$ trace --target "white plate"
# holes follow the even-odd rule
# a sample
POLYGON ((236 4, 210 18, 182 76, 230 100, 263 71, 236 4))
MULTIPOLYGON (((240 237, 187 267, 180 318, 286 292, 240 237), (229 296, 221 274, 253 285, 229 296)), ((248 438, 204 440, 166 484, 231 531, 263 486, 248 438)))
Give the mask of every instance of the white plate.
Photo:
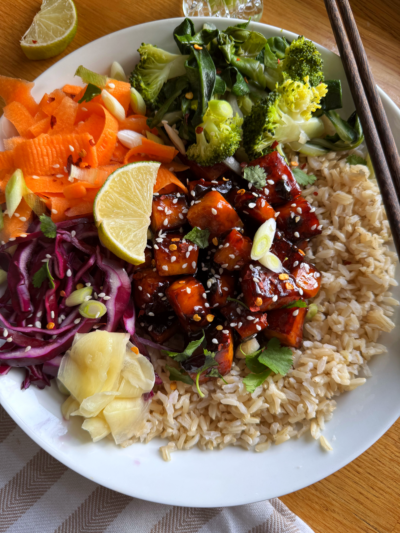
MULTIPOLYGON (((60 409, 62 397, 55 388, 39 391, 33 386, 23 393, 20 389, 22 372, 14 370, 0 380, 0 402, 20 427, 45 450, 76 472, 109 488, 131 496, 162 503, 185 506, 210 507, 239 505, 279 496, 301 489, 333 473, 360 455, 388 430, 400 414, 400 358, 399 353, 400 327, 390 335, 382 336, 381 341, 390 348, 387 355, 375 356, 371 366, 374 375, 365 385, 340 397, 333 419, 328 424, 324 433, 334 446, 332 453, 324 452, 317 441, 306 437, 277 446, 262 454, 231 448, 213 452, 202 452, 197 449, 175 453, 171 463, 163 463, 158 449, 162 441, 153 441, 146 445, 137 444, 125 449, 118 448, 110 442, 92 443, 79 428, 77 419, 69 424, 62 420, 60 409)), ((171 51, 177 51, 171 34, 182 19, 170 19, 128 28, 102 38, 85 46, 66 57, 49 69, 36 80, 34 94, 37 99, 44 93, 69 83, 78 83, 73 73, 80 64, 98 72, 107 73, 112 62, 117 59, 128 73, 138 60, 137 49, 142 42, 149 42, 171 51)), ((341 78, 344 90, 345 116, 354 109, 340 58, 319 46, 325 61, 326 79, 341 78)), ((400 148, 400 111, 387 95, 380 93, 398 144, 400 148)), ((279 33, 280 29, 253 22, 251 26, 268 37, 279 33)), ((240 21, 213 19, 214 23, 221 29, 240 21)), ((197 29, 208 19, 195 19, 197 29)), ((296 35, 283 30, 285 38, 293 39, 296 35)))

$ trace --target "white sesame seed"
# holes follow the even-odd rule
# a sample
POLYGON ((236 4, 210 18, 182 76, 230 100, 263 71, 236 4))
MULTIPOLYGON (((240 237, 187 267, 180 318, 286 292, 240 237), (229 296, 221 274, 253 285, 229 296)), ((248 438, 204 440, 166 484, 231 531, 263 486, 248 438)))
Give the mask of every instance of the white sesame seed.
MULTIPOLYGON (((318 230, 322 230, 322 227, 324 226, 320 225, 318 226, 318 230)), ((11 240, 11 239, 10 238, 10 240, 11 240)))
POLYGON ((186 252, 185 256, 187 257, 185 258, 189 258, 190 256, 190 252, 186 252))
POLYGON ((264 207, 266 203, 266 202, 263 198, 261 201, 261 207, 264 207))
POLYGON ((156 242, 162 243, 161 242, 164 240, 161 238, 156 238, 156 242))
POLYGON ((250 321, 254 320, 254 317, 252 316, 248 316, 246 317, 248 321, 249 319, 250 321))
POLYGON ((293 316, 297 316, 299 314, 299 310, 297 309, 293 312, 293 316))
POLYGON ((164 265, 162 267, 163 270, 168 271, 168 266, 164 265))
POLYGON ((78 318, 74 320, 74 324, 79 324, 81 320, 82 319, 78 318))
POLYGON ((37 317, 40 318, 42 315, 42 311, 40 311, 37 313, 37 317))
POLYGON ((296 203, 292 203, 291 206, 292 207, 296 207, 296 203))
POLYGON ((178 202, 178 198, 176 198, 171 202, 174 204, 176 204, 178 202))
POLYGON ((223 268, 227 268, 228 266, 228 264, 224 264, 220 266, 223 268))
POLYGON ((51 166, 54 168, 58 168, 61 166, 59 164, 55 164, 51 166))
POLYGON ((74 230, 72 231, 71 232, 71 236, 74 237, 76 236, 76 231, 74 230))
POLYGON ((212 343, 217 344, 219 344, 218 340, 214 338, 213 340, 212 338, 212 343))
POLYGON ((222 287, 222 290, 227 291, 229 290, 228 287, 222 287))
POLYGON ((52 256, 50 254, 46 254, 46 258, 51 259, 52 256))
POLYGON ((184 215, 181 213, 179 213, 178 216, 182 221, 184 219, 184 215))
POLYGON ((105 293, 103 292, 99 293, 98 296, 99 298, 103 298, 105 295, 105 293))
POLYGON ((230 327, 236 327, 237 325, 237 323, 230 323, 230 327))
POLYGON ((217 215, 217 210, 214 208, 212 208, 211 211, 213 215, 217 215))
POLYGON ((194 198, 196 195, 195 191, 193 190, 192 189, 191 194, 194 198))
POLYGON ((23 223, 24 222, 27 220, 26 217, 20 217, 20 219, 23 223))
POLYGON ((299 263, 300 262, 296 261, 293 263, 293 267, 297 267, 299 263))
POLYGON ((262 327, 260 325, 256 325, 256 329, 259 331, 261 331, 262 327))
POLYGON ((188 264, 189 263, 186 263, 182 265, 183 270, 184 269, 187 268, 188 264))
POLYGON ((314 275, 315 278, 319 278, 320 277, 320 273, 319 272, 315 272, 314 275))
POLYGON ((153 312, 149 312, 148 315, 149 316, 154 316, 154 313, 153 312))
POLYGON ((58 178, 62 178, 65 176, 62 174, 57 174, 56 177, 58 178))
POLYGON ((85 301, 89 301, 91 298, 91 296, 89 295, 85 297, 84 300, 85 301))
POLYGON ((141 292, 142 290, 142 286, 138 286, 138 288, 141 292))
POLYGON ((171 259, 171 263, 175 262, 176 260, 176 256, 172 256, 171 259))
POLYGON ((238 328, 241 328, 242 324, 243 326, 242 322, 239 322, 238 324, 238 328))
POLYGON ((109 296, 104 296, 103 300, 106 301, 110 300, 112 298, 109 296))
MULTIPOLYGON (((10 338, 7 338, 7 342, 12 342, 13 338, 12 340, 12 337, 8 337, 10 338)), ((32 327, 32 325, 28 325, 28 327, 32 327)))
POLYGON ((206 308, 209 308, 210 306, 207 302, 204 304, 206 308))
POLYGON ((72 275, 72 273, 70 269, 68 269, 66 273, 67 277, 71 277, 72 275))
POLYGON ((5 243, 5 241, 2 240, 1 243, 3 246, 5 243))
POLYGON ((229 256, 231 259, 235 259, 235 255, 233 254, 229 254, 229 256))
POLYGON ((196 263, 194 260, 192 263, 192 268, 196 268, 196 263))
POLYGON ((8 331, 5 327, 3 333, 4 338, 5 337, 9 336, 8 335, 8 331))
POLYGON ((191 293, 191 289, 188 287, 186 287, 186 290, 189 295, 191 293))
POLYGON ((31 346, 27 346, 25 349, 25 352, 29 352, 27 351, 31 350, 31 346))
POLYGON ((280 212, 275 212, 274 217, 277 218, 280 214, 280 212))
POLYGON ((297 216, 296 215, 295 220, 296 223, 299 222, 300 218, 301 217, 297 216))
POLYGON ((157 210, 163 211, 165 209, 161 206, 157 206, 157 210))
POLYGON ((298 288, 298 292, 299 290, 300 295, 303 295, 303 288, 302 290, 299 286, 298 288))
POLYGON ((300 236, 298 232, 295 232, 294 235, 294 237, 299 238, 300 236))
POLYGON ((35 175, 33 175, 32 178, 35 179, 40 179, 40 177, 35 175))
POLYGON ((58 214, 58 211, 55 209, 53 209, 51 210, 53 214, 58 214))
POLYGON ((257 206, 256 205, 255 203, 249 203, 248 206, 251 210, 252 209, 257 206))
POLYGON ((273 302, 276 302, 278 300, 278 296, 276 295, 274 295, 272 299, 273 302))
POLYGON ((67 173, 68 171, 67 167, 64 167, 64 172, 67 173))
POLYGON ((114 89, 115 88, 115 84, 111 83, 108 83, 108 87, 111 87, 109 88, 114 89))
POLYGON ((82 106, 82 111, 87 112, 87 108, 83 107, 82 106))
POLYGON ((267 183, 270 185, 274 185, 274 180, 267 180, 267 183))
POLYGON ((20 216, 20 214, 16 212, 14 214, 15 217, 19 218, 20 216))
POLYGON ((227 243, 223 246, 226 248, 229 247, 229 243, 227 243))
POLYGON ((299 207, 296 209, 297 213, 302 214, 302 209, 299 207))
POLYGON ((48 263, 48 259, 42 259, 41 262, 48 263))
POLYGON ((204 299, 207 299, 207 297, 206 293, 203 293, 202 296, 204 299))
POLYGON ((315 212, 316 208, 315 210, 315 207, 311 208, 309 211, 310 213, 315 212))
POLYGON ((295 213, 294 212, 290 212, 291 219, 292 218, 296 217, 295 216, 295 213))
POLYGON ((169 225, 168 224, 168 218, 165 218, 163 224, 165 226, 169 225))
POLYGON ((252 184, 250 183, 248 183, 248 189, 250 190, 252 188, 252 184))
POLYGON ((229 330, 224 329, 223 331, 222 329, 222 333, 225 334, 229 334, 229 330))
POLYGON ((316 224, 312 226, 311 229, 313 231, 316 229, 317 225, 316 224))
POLYGON ((51 311, 51 318, 54 319, 55 318, 55 314, 54 311, 51 311))

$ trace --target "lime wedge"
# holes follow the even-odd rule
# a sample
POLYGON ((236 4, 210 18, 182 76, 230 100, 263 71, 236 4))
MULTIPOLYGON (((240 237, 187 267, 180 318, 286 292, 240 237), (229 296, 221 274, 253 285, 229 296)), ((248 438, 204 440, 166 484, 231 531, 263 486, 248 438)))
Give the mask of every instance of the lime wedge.
POLYGON ((153 187, 156 180, 160 162, 135 162, 122 167, 111 174, 96 196, 94 204, 94 215, 100 238, 103 244, 117 256, 133 264, 143 263, 145 259, 144 253, 147 242, 147 231, 150 222, 149 218, 152 210, 153 187))
POLYGON ((40 11, 36 14, 30 27, 22 38, 20 43, 23 51, 28 58, 34 60, 41 60, 56 56, 64 50, 72 40, 76 34, 78 21, 76 8, 73 0, 43 0, 40 11))

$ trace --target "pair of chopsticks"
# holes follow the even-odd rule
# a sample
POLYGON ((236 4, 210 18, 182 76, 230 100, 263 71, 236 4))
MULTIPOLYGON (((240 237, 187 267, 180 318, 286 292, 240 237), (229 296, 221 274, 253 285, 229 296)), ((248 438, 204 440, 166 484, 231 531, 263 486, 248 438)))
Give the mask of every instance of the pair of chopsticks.
POLYGON ((366 144, 373 164, 378 184, 381 192, 397 253, 400 259, 400 157, 375 83, 350 5, 348 0, 324 0, 332 28, 355 104, 364 132, 366 144))

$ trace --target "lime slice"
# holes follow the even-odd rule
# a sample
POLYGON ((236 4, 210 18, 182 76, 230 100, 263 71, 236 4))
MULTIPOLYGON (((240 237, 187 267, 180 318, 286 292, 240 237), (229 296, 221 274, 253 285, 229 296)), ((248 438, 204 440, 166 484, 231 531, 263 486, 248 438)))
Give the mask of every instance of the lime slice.
POLYGON ((100 238, 103 244, 117 256, 133 264, 143 263, 145 259, 144 253, 147 242, 147 230, 149 226, 152 206, 153 189, 160 163, 154 162, 135 162, 120 168, 111 174, 95 198, 94 207, 94 215, 100 238))
POLYGON ((28 59, 39 60, 50 58, 56 56, 64 50, 72 40, 76 34, 78 21, 76 8, 73 0, 43 0, 40 11, 36 14, 30 27, 21 40, 21 47, 28 59))

